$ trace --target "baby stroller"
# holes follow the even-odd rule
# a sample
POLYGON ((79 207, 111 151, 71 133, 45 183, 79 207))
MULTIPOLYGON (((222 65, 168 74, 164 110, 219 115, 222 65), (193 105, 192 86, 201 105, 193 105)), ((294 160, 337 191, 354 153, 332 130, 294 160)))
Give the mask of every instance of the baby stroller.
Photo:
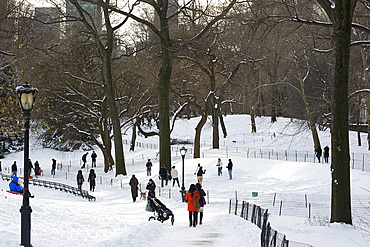
POLYGON ((167 220, 171 217, 171 223, 173 226, 174 222, 174 216, 171 210, 169 209, 158 199, 157 198, 148 196, 148 202, 152 208, 154 213, 154 216, 149 217, 149 221, 152 220, 157 220, 162 222, 162 223, 167 220))

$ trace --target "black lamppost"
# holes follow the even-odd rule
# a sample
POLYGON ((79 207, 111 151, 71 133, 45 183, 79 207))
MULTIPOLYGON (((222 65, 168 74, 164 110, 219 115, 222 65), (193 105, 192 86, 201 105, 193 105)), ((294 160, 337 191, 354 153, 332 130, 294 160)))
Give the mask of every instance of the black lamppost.
POLYGON ((184 161, 187 150, 184 146, 180 149, 180 153, 182 157, 182 186, 180 191, 182 196, 182 202, 185 202, 185 194, 186 192, 184 182, 184 161))
POLYGON ((28 85, 19 86, 15 89, 18 96, 25 120, 25 124, 24 149, 24 178, 23 199, 23 203, 20 209, 21 217, 21 246, 29 247, 32 246, 30 242, 31 238, 31 214, 32 210, 29 204, 29 195, 30 197, 29 188, 29 136, 30 118, 37 91, 39 91, 35 88, 30 87, 32 86, 28 85))

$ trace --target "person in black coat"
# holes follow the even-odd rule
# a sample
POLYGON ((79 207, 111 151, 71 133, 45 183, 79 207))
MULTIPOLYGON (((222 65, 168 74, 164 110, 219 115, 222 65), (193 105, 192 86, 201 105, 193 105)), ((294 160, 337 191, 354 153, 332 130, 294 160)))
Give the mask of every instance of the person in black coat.
POLYGON ((96 161, 97 155, 95 151, 93 151, 91 155, 92 163, 92 167, 96 167, 96 161))
MULTIPOLYGON (((196 186, 198 192, 200 197, 199 201, 200 207, 200 209, 198 211, 200 216, 199 219, 199 224, 202 225, 203 216, 204 208, 204 207, 206 203, 205 197, 206 195, 205 191, 203 190, 201 184, 197 183, 196 186)), ((196 219, 196 224, 198 221, 198 219, 196 219)))
POLYGON ((88 181, 90 184, 90 191, 93 191, 94 192, 96 184, 96 174, 94 170, 95 169, 90 169, 89 178, 88 176, 88 181))
POLYGON ((17 165, 15 160, 14 163, 12 164, 12 168, 11 166, 13 176, 17 176, 17 165))
POLYGON ((161 167, 159 174, 160 174, 161 178, 161 187, 163 187, 164 180, 166 181, 165 185, 167 186, 168 185, 168 181, 167 170, 165 167, 161 167))
POLYGON ((56 165, 56 161, 53 157, 52 162, 52 166, 51 175, 55 175, 56 165))
POLYGON ((325 163, 328 163, 329 153, 329 147, 327 146, 325 146, 324 151, 324 159, 325 163))
POLYGON ((88 152, 86 152, 82 157, 83 164, 81 168, 81 169, 85 168, 85 164, 86 166, 88 152))
POLYGON ((138 197, 138 187, 139 183, 136 177, 134 176, 136 175, 132 175, 132 177, 129 182, 129 184, 131 187, 131 192, 133 200, 133 202, 135 202, 137 197, 138 197))
POLYGON ((230 158, 227 166, 227 167, 229 175, 229 179, 232 180, 232 172, 233 164, 230 158))
POLYGON ((28 167, 28 175, 32 175, 31 174, 32 169, 34 169, 34 167, 30 158, 29 160, 28 164, 29 162, 28 167))
POLYGON ((40 166, 37 160, 34 165, 35 174, 36 178, 37 178, 40 172, 40 166))
POLYGON ((156 185, 152 179, 149 179, 149 181, 146 187, 146 190, 148 190, 148 197, 155 198, 155 193, 156 185))
POLYGON ((197 176, 198 182, 201 186, 202 185, 203 177, 203 173, 204 175, 206 171, 205 169, 204 171, 202 166, 200 166, 197 172, 197 176))
POLYGON ((82 190, 82 185, 84 181, 84 176, 83 178, 82 170, 78 170, 77 179, 76 177, 77 181, 78 189, 81 190, 82 190))
POLYGON ((147 176, 151 176, 151 170, 153 163, 152 165, 151 159, 148 159, 148 162, 146 164, 147 172, 147 176))

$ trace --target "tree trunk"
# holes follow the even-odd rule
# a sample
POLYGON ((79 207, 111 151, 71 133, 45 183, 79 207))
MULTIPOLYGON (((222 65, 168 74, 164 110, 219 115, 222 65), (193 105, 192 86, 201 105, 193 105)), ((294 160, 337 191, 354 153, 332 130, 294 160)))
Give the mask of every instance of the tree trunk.
POLYGON ((300 94, 304 103, 306 114, 306 119, 309 125, 309 127, 311 131, 314 144, 314 150, 317 150, 319 146, 320 147, 321 147, 319 138, 315 123, 312 117, 309 106, 309 103, 306 96, 305 91, 305 83, 303 78, 299 69, 298 62, 296 62, 296 65, 298 73, 298 77, 300 84, 300 94))
POLYGON ((349 147, 348 124, 348 90, 349 72, 350 50, 352 16, 356 1, 352 0, 341 0, 335 1, 335 8, 332 8, 329 1, 320 0, 319 2, 328 14, 333 23, 333 32, 332 39, 333 43, 335 60, 334 73, 334 80, 332 100, 331 145, 332 147, 331 152, 332 162, 331 166, 332 176, 331 216, 330 222, 340 222, 352 224, 351 207, 350 180, 350 164, 349 147))
POLYGON ((214 103, 212 113, 212 118, 213 126, 212 124, 213 130, 213 149, 219 149, 219 101, 215 96, 214 99, 214 103))
POLYGON ((207 111, 203 112, 200 120, 197 125, 195 129, 196 133, 195 131, 194 148, 194 153, 193 158, 200 158, 200 145, 201 133, 202 129, 205 124, 207 120, 207 111))
POLYGON ((227 132, 225 124, 223 118, 222 114, 220 112, 219 117, 220 123, 224 138, 228 137, 227 136, 227 132))
POLYGON ((136 124, 134 124, 134 126, 132 128, 132 136, 131 140, 130 151, 134 151, 135 147, 136 137, 137 136, 136 133, 136 124))
MULTIPOLYGON (((370 81, 368 69, 367 62, 367 57, 363 49, 361 49, 361 53, 363 65, 364 72, 363 76, 366 83, 367 83, 366 87, 369 88, 370 88, 370 81)), ((366 96, 366 109, 368 121, 367 120, 368 128, 368 150, 370 150, 370 97, 368 93, 366 96)))
POLYGON ((112 59, 111 58, 113 46, 113 37, 114 35, 112 27, 110 23, 108 9, 103 7, 104 12, 106 31, 107 39, 107 43, 105 47, 100 46, 100 50, 104 57, 104 74, 106 86, 106 96, 107 96, 110 115, 112 121, 114 138, 115 155, 116 171, 116 176, 120 174, 127 175, 125 164, 123 149, 122 136, 121 132, 120 121, 117 106, 115 100, 115 92, 113 83, 111 63, 112 59))
POLYGON ((368 150, 370 150, 370 96, 367 96, 366 98, 367 112, 368 128, 368 150))
POLYGON ((251 120, 251 129, 252 127, 251 133, 256 133, 256 124, 255 117, 253 109, 251 109, 251 114, 250 112, 251 120))
POLYGON ((167 6, 164 6, 160 13, 159 12, 160 17, 162 36, 160 37, 161 41, 162 63, 159 74, 159 127, 160 145, 159 149, 160 157, 160 167, 165 167, 169 172, 171 169, 170 126, 169 101, 170 78, 171 80, 172 68, 171 45, 169 33, 168 20, 166 16, 167 12, 167 6))

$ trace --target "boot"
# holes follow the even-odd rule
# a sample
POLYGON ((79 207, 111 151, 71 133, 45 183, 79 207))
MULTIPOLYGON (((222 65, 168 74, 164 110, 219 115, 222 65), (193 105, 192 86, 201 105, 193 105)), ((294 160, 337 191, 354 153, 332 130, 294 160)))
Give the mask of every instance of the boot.
POLYGON ((194 218, 193 227, 196 227, 197 223, 198 219, 197 221, 197 212, 194 212, 194 218))
POLYGON ((193 223, 192 225, 192 212, 189 211, 189 227, 192 227, 193 223))

